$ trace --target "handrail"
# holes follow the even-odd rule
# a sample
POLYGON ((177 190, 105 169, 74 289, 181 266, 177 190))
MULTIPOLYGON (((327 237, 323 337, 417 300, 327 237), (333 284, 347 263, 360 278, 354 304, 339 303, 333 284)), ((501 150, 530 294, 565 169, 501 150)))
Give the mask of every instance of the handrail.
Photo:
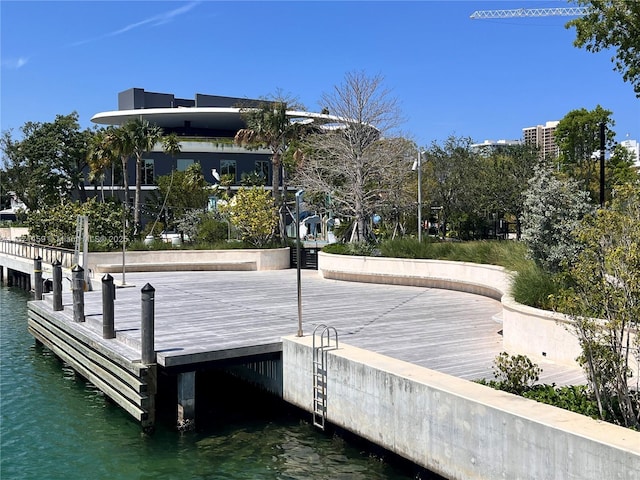
POLYGON ((28 242, 24 242, 12 240, 0 239, 0 252, 5 254, 23 258, 34 259, 39 256, 44 263, 51 264, 57 260, 61 262, 63 268, 72 268, 74 263, 74 250, 65 248, 51 246, 28 242))

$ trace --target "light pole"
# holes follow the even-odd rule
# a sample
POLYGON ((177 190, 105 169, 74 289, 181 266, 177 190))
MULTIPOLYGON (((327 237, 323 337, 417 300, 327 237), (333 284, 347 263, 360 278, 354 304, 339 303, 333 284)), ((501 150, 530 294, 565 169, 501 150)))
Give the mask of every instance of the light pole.
POLYGON ((303 337, 302 322, 302 310, 301 287, 301 259, 300 254, 301 250, 300 227, 300 204, 305 190, 300 190, 295 193, 296 211, 296 254, 297 276, 297 291, 298 313, 298 328, 297 337, 303 337))
POLYGON ((422 179, 422 151, 418 150, 417 162, 414 162, 414 170, 418 169, 417 170, 417 216, 418 238, 420 243, 422 239, 422 179))

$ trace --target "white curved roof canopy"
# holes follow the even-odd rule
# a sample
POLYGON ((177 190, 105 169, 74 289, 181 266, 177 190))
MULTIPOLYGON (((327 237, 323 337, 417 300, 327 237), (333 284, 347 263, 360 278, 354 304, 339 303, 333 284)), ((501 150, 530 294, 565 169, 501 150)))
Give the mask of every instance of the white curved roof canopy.
MULTIPOLYGON (((185 122, 189 122, 190 127, 195 128, 236 131, 246 127, 245 123, 242 117, 240 108, 230 107, 180 107, 176 108, 152 108, 110 111, 95 114, 90 120, 95 124, 117 126, 137 118, 142 118, 162 128, 180 128, 185 126, 185 122)), ((334 129, 345 124, 344 120, 337 116, 301 111, 288 111, 287 115, 296 122, 327 124, 327 129, 334 129)))

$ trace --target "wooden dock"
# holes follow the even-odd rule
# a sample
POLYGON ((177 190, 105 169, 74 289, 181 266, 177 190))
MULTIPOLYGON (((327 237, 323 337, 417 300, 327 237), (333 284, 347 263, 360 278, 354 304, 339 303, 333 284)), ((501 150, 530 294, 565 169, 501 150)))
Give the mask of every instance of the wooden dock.
MULTIPOLYGON (((195 371, 218 364, 251 363, 267 369, 259 360, 277 357, 282 349, 281 336, 296 334, 298 326, 296 269, 272 271, 147 272, 126 274, 130 288, 117 288, 115 304, 115 340, 102 339, 102 298, 100 288, 85 294, 85 322, 74 322, 70 294, 64 295, 65 310, 52 312, 50 296, 39 302, 31 302, 29 327, 35 337, 47 345, 47 318, 55 318, 54 325, 60 332, 56 338, 83 337, 82 343, 97 348, 104 361, 93 358, 76 345, 71 350, 91 362, 83 374, 109 395, 101 385, 110 378, 124 389, 121 401, 115 400, 140 421, 153 416, 151 397, 155 391, 154 378, 162 371, 178 373, 179 391, 186 392, 177 404, 187 419, 193 406, 195 371), (141 288, 148 283, 155 287, 155 347, 158 372, 141 364, 141 288), (97 370, 105 375, 91 377, 97 370)), ((322 279, 316 271, 304 270, 302 274, 302 319, 304 335, 310 335, 317 324, 330 325, 338 331, 340 341, 468 380, 492 378, 492 361, 502 349, 501 326, 497 319, 501 307, 498 301, 478 295, 428 288, 358 283, 322 279)), ((581 370, 549 364, 540 365, 544 370, 541 381, 560 384, 582 383, 584 379, 581 370)), ((64 348, 49 345, 55 351, 64 348)))

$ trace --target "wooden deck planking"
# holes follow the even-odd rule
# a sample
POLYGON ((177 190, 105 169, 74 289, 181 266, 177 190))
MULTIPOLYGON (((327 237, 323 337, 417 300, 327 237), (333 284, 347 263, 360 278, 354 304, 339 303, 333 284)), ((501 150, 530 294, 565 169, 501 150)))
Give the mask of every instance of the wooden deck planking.
MULTIPOLYGON (((466 379, 492 378, 491 366, 494 358, 502 350, 501 325, 492 319, 502 309, 498 301, 477 295, 431 288, 346 282, 322 279, 315 271, 302 271, 303 327, 305 335, 310 335, 315 325, 323 323, 335 327, 339 334, 340 341, 466 379)), ((163 272, 127 274, 127 280, 137 286, 117 290, 115 306, 115 324, 119 338, 124 338, 130 346, 140 342, 140 290, 147 281, 155 288, 155 345, 160 365, 204 358, 211 358, 212 354, 206 352, 267 348, 280 341, 281 336, 296 334, 298 324, 296 270, 265 272, 163 272)), ((551 364, 542 366, 545 370, 541 380, 560 384, 583 377, 580 370, 551 364)), ((87 292, 85 311, 95 326, 101 319, 101 298, 99 282, 93 282, 98 292, 87 292)))

